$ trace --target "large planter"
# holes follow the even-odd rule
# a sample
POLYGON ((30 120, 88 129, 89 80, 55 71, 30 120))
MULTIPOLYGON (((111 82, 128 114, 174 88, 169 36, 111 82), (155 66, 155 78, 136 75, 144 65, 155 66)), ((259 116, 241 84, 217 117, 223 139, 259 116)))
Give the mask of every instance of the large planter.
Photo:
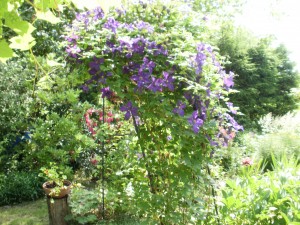
POLYGON ((63 182, 64 186, 59 189, 59 191, 55 191, 55 193, 53 193, 53 189, 56 188, 57 190, 57 188, 53 183, 48 181, 43 184, 43 188, 45 193, 48 197, 59 199, 59 198, 63 198, 70 193, 71 189, 71 182, 67 180, 66 180, 64 181, 63 182))

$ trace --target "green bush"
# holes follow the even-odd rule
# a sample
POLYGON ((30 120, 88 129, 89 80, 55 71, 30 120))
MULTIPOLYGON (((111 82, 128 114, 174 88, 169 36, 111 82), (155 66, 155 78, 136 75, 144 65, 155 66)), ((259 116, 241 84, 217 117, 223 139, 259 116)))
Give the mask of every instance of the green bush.
POLYGON ((11 164, 13 155, 16 155, 17 147, 19 147, 19 142, 28 129, 28 120, 30 112, 30 107, 32 103, 32 86, 30 86, 30 80, 32 80, 34 76, 34 68, 30 65, 28 60, 24 59, 18 59, 18 61, 10 61, 5 65, 0 63, 0 74, 1 78, 0 89, 0 128, 0 169, 2 170, 9 166, 6 164, 11 164))
POLYGON ((99 212, 98 210, 100 205, 100 201, 99 203, 100 198, 99 194, 95 191, 78 188, 73 188, 72 193, 70 200, 70 206, 72 215, 68 215, 68 220, 72 220, 73 225, 74 224, 94 224, 98 219, 96 215, 100 213, 99 212))
POLYGON ((25 201, 32 201, 37 199, 43 196, 44 194, 42 189, 42 185, 43 181, 39 178, 37 174, 33 173, 19 172, 12 172, 6 175, 2 174, 0 176, 0 205, 7 205, 24 202, 25 201))

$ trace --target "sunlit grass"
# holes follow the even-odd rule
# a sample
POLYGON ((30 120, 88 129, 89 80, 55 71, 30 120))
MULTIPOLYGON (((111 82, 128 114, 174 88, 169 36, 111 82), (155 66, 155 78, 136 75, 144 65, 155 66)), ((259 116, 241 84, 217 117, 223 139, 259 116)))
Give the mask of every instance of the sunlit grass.
POLYGON ((0 207, 0 224, 3 225, 47 225, 49 224, 47 208, 47 204, 45 199, 41 199, 36 201, 24 203, 12 206, 8 206, 0 207))

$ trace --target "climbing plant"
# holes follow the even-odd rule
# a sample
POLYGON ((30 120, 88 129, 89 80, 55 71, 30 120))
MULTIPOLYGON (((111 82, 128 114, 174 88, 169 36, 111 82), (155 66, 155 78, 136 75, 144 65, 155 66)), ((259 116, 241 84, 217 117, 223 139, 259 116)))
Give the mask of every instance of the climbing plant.
MULTIPOLYGON (((238 112, 226 96, 232 91, 234 74, 225 72, 219 60, 219 55, 209 43, 206 33, 209 28, 204 20, 196 22, 194 18, 204 18, 198 13, 186 14, 180 6, 141 2, 104 13, 100 7, 77 14, 75 21, 66 29, 65 44, 68 61, 74 69, 80 70, 80 76, 85 76, 86 80, 81 85, 83 92, 100 97, 112 102, 124 115, 124 119, 132 122, 133 131, 126 145, 118 152, 122 160, 118 171, 110 171, 111 178, 107 184, 115 183, 114 188, 121 187, 123 195, 122 201, 128 211, 161 224, 184 224, 188 221, 197 224, 202 223, 212 210, 211 206, 207 208, 203 196, 199 191, 203 188, 203 192, 207 193, 205 182, 209 185, 205 171, 216 146, 227 145, 230 140, 234 138, 235 132, 243 129, 232 117, 238 112)), ((105 129, 100 129, 94 135, 101 140, 106 139, 105 129)), ((106 198, 110 196, 113 190, 108 188, 106 198)))

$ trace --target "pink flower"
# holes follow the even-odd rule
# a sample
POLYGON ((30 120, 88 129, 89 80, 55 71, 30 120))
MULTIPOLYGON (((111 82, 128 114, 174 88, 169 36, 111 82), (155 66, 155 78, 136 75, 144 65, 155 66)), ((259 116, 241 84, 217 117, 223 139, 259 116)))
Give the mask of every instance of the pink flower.
POLYGON ((253 164, 253 162, 251 158, 249 157, 245 157, 247 158, 242 159, 242 165, 247 166, 249 166, 253 164))
POLYGON ((91 164, 96 165, 98 164, 98 160, 94 158, 93 158, 90 160, 91 164))

